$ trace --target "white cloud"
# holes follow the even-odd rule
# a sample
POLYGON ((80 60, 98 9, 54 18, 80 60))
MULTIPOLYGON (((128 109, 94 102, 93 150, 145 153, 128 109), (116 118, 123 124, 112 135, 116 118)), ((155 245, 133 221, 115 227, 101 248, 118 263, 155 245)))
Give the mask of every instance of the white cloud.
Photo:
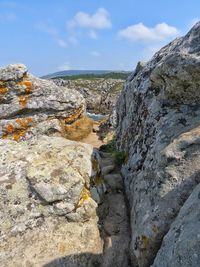
POLYGON ((58 70, 60 71, 71 70, 72 69, 69 62, 66 62, 62 64, 63 65, 58 66, 58 70))
POLYGON ((95 13, 91 14, 80 11, 69 21, 66 24, 69 35, 69 42, 77 44, 76 43, 78 42, 78 38, 81 34, 83 29, 87 30, 86 31, 85 33, 89 38, 94 39, 98 39, 97 29, 98 30, 108 29, 112 27, 112 25, 111 21, 109 17, 109 14, 107 10, 103 8, 99 8, 95 13), (71 42, 70 39, 75 40, 75 42, 71 42))
POLYGON ((101 55, 99 52, 95 51, 91 51, 90 55, 91 53, 91 56, 96 57, 100 57, 101 55))
POLYGON ((171 26, 166 23, 162 23, 158 24, 151 28, 146 26, 142 23, 137 24, 133 25, 126 27, 128 28, 123 29, 118 33, 119 37, 135 42, 151 43, 160 42, 166 40, 167 38, 176 36, 179 32, 177 28, 173 26, 171 26))
POLYGON ((60 37, 59 30, 53 25, 49 22, 41 22, 36 25, 35 24, 35 28, 41 31, 50 35, 58 45, 59 46, 63 48, 69 47, 68 46, 68 44, 65 40, 60 37))
POLYGON ((109 14, 107 10, 103 8, 99 8, 94 14, 90 14, 83 12, 78 12, 70 23, 71 27, 77 26, 85 28, 98 29, 112 28, 112 24, 109 18, 109 14))
POLYGON ((88 35, 90 38, 95 40, 98 39, 98 35, 97 34, 94 30, 90 30, 88 33, 88 35))

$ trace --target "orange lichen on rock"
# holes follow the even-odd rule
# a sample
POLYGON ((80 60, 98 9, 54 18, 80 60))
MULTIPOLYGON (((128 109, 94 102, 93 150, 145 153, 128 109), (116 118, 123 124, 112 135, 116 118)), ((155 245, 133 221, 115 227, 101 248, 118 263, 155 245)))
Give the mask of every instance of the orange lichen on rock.
POLYGON ((28 95, 22 95, 18 97, 19 101, 19 104, 23 107, 25 107, 27 104, 28 99, 28 95))
POLYGON ((16 123, 20 125, 22 128, 26 128, 30 126, 30 125, 33 121, 33 119, 29 117, 26 118, 16 119, 16 123))
POLYGON ((84 116, 78 119, 74 122, 70 124, 66 124, 66 120, 61 120, 61 122, 63 129, 64 133, 64 137, 70 140, 79 141, 80 141, 86 137, 92 132, 93 128, 93 121, 87 117, 84 116))
POLYGON ((26 131, 27 130, 18 130, 13 134, 13 138, 12 139, 17 142, 25 135, 26 131))
POLYGON ((83 111, 82 107, 80 108, 74 113, 68 117, 63 120, 66 124, 72 123, 76 120, 82 115, 83 111))
POLYGON ((7 93, 8 89, 5 87, 1 88, 0 86, 0 95, 5 95, 3 94, 7 93))
POLYGON ((5 129, 6 133, 12 134, 15 130, 14 126, 11 124, 7 124, 9 125, 6 125, 5 129))
POLYGON ((81 193, 81 195, 80 199, 78 203, 78 207, 81 207, 85 201, 87 201, 91 196, 91 194, 89 190, 85 187, 84 187, 81 193))
POLYGON ((33 121, 32 118, 28 117, 26 118, 16 119, 16 124, 17 122, 18 126, 13 126, 10 122, 9 124, 5 126, 4 131, 5 133, 2 138, 5 139, 11 139, 15 141, 19 141, 25 134, 27 130, 31 125, 33 121))
POLYGON ((6 83, 4 81, 0 81, 0 96, 6 94, 8 92, 8 88, 6 87, 6 83))
POLYGON ((31 93, 33 85, 31 81, 27 80, 23 80, 19 82, 18 81, 17 85, 22 86, 24 86, 27 94, 31 93))

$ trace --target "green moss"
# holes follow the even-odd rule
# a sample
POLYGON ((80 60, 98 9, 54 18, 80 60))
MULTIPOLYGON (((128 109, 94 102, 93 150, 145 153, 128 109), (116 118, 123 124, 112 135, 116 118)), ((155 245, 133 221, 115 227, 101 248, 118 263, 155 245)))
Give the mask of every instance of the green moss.
POLYGON ((100 150, 103 152, 110 153, 111 153, 114 159, 116 164, 119 166, 121 166, 125 161, 127 157, 127 153, 123 151, 119 151, 116 146, 116 137, 112 137, 114 138, 109 142, 108 143, 108 144, 101 146, 100 150))

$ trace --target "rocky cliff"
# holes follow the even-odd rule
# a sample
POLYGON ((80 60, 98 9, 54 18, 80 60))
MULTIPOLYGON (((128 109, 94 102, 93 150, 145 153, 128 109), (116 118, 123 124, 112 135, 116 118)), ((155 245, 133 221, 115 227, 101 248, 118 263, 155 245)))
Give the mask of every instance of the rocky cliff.
POLYGON ((199 219, 200 211, 198 206, 199 198, 200 166, 200 56, 200 23, 197 23, 185 37, 177 39, 162 49, 145 65, 139 65, 127 81, 117 104, 117 118, 118 122, 117 135, 118 147, 127 153, 127 161, 122 170, 125 180, 126 193, 129 199, 131 209, 130 213, 132 233, 131 251, 133 266, 146 267, 178 266, 195 267, 200 265, 199 248, 199 219))

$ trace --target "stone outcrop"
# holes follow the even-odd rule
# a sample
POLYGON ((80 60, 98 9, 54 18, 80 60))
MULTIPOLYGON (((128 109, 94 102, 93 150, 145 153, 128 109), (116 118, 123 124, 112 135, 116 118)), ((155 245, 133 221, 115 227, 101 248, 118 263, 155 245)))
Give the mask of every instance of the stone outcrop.
POLYGON ((48 135, 56 135, 54 134, 64 135, 65 125, 75 121, 85 113, 85 101, 82 95, 75 90, 57 86, 52 81, 44 80, 35 77, 28 73, 27 68, 23 65, 17 64, 19 65, 11 65, 0 69, 0 137, 6 139, 11 139, 16 141, 25 140, 37 135, 47 134, 48 135))
POLYGON ((124 81, 120 79, 107 79, 99 78, 97 79, 81 79, 73 80, 53 79, 53 81, 59 86, 66 86, 67 88, 74 89, 81 93, 84 97, 86 101, 87 111, 91 113, 102 114, 107 115, 111 114, 116 103, 117 99, 118 96, 123 87, 123 85, 124 81))
POLYGON ((169 231, 165 237, 163 241, 162 246, 158 253, 154 263, 152 267, 175 267, 179 266, 190 267, 195 267, 200 266, 200 259, 199 255, 200 247, 200 226, 199 213, 200 189, 200 184, 194 190, 184 205, 181 209, 179 214, 171 226, 169 231))
POLYGON ((184 206, 184 203, 200 181, 200 129, 199 124, 200 116, 200 24, 198 22, 185 37, 177 39, 163 48, 146 64, 137 68, 127 81, 117 104, 117 139, 118 147, 127 153, 127 161, 122 170, 125 181, 126 192, 130 202, 132 235, 131 249, 134 266, 149 267, 153 262, 162 243, 163 237, 167 234, 153 266, 199 266, 198 233, 194 233, 199 226, 197 218, 200 213, 198 202, 195 192, 184 206), (192 209, 191 203, 196 206, 192 209), (179 212, 183 205, 183 209, 179 212))
POLYGON ((34 138, 28 141, 18 142, 7 140, 0 140, 0 222, 1 226, 0 239, 0 251, 1 267, 28 266, 40 267, 55 260, 54 266, 67 266, 73 267, 82 266, 99 266, 102 250, 102 243, 97 225, 97 219, 96 212, 97 204, 91 197, 90 186, 95 178, 98 170, 97 155, 94 151, 91 145, 70 141, 60 137, 51 137, 43 136, 38 139, 34 138), (82 257, 76 257, 82 253, 82 257))

